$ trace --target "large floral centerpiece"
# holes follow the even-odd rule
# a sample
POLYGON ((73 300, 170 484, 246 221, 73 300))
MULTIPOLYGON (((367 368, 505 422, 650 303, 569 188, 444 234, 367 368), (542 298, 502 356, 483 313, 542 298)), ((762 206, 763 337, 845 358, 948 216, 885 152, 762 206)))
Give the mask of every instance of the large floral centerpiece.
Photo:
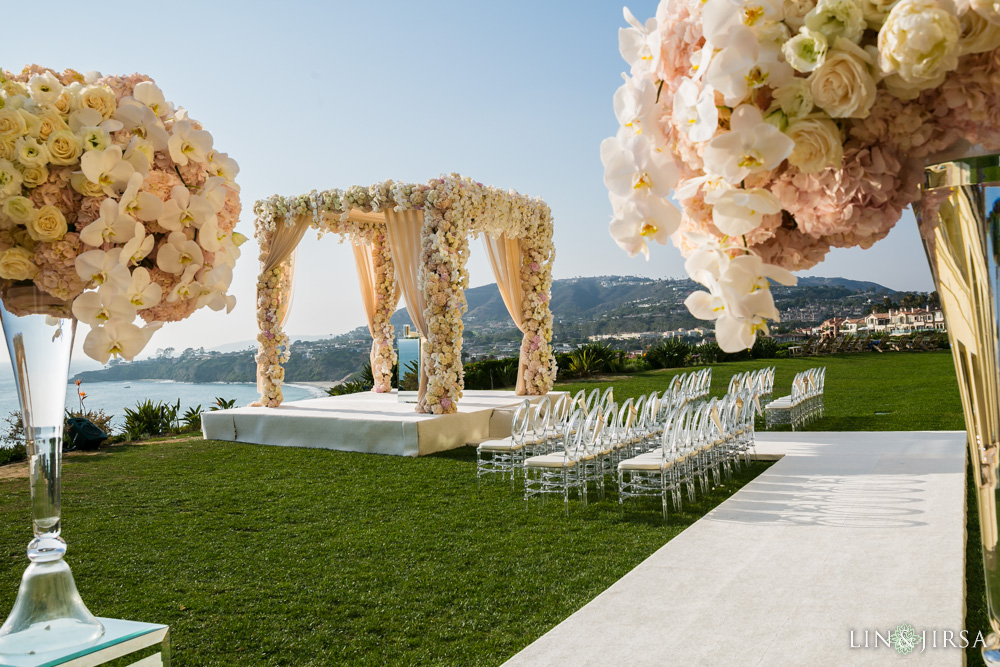
POLYGON ((154 331, 165 322, 182 320, 201 307, 230 311, 236 299, 227 293, 243 237, 234 231, 240 212, 239 190, 234 180, 239 168, 234 160, 214 149, 212 136, 182 108, 175 108, 149 77, 137 74, 123 77, 55 71, 33 65, 16 74, 0 71, 0 292, 9 311, 19 307, 8 295, 14 287, 30 286, 64 304, 80 322, 90 326, 83 348, 90 357, 105 363, 113 354, 129 360, 141 351, 154 331))
POLYGON ((630 27, 620 30, 620 51, 631 68, 613 101, 621 129, 600 147, 614 212, 610 234, 629 254, 648 253, 648 242, 672 239, 685 256, 688 275, 708 289, 690 295, 686 303, 695 316, 716 321, 717 342, 728 352, 749 347, 777 316, 768 280, 791 284, 796 278, 789 272, 815 266, 832 247, 868 247, 886 236, 908 204, 918 200, 921 169, 927 158, 962 142, 1000 150, 1000 4, 978 0, 954 4, 946 0, 674 0, 661 2, 655 17, 642 24, 625 10, 630 27))

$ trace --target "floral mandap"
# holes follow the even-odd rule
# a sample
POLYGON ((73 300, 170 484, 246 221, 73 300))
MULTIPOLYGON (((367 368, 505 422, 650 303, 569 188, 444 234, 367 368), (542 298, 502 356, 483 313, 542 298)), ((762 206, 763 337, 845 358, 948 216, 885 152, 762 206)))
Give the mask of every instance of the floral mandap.
POLYGON ((417 184, 387 181, 367 187, 356 186, 291 197, 274 196, 257 202, 255 234, 260 245, 261 272, 258 279, 258 385, 261 405, 273 407, 282 404, 283 363, 289 359, 290 342, 282 327, 288 316, 294 270, 294 251, 307 229, 336 234, 352 243, 372 339, 371 363, 376 392, 389 392, 396 357, 391 317, 402 295, 413 323, 424 340, 417 411, 437 414, 454 413, 463 390, 462 339, 470 237, 482 237, 502 295, 514 322, 522 332, 517 393, 535 395, 547 393, 555 381, 556 367, 551 348, 552 317, 549 305, 554 255, 552 216, 544 201, 496 188, 454 174, 417 184))

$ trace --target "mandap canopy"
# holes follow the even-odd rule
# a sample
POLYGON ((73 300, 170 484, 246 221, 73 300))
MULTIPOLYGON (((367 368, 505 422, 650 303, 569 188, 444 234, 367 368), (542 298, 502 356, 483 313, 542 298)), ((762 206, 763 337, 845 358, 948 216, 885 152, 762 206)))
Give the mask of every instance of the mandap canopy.
POLYGON ((483 185, 454 174, 422 184, 386 182, 367 187, 332 190, 288 198, 276 196, 256 202, 256 236, 260 245, 261 272, 258 279, 258 335, 257 376, 262 405, 273 407, 282 404, 283 363, 289 359, 289 341, 282 329, 290 310, 295 249, 310 226, 321 234, 332 232, 352 241, 359 280, 372 338, 371 362, 376 392, 390 391, 392 368, 396 361, 390 320, 401 295, 416 329, 425 340, 417 411, 438 414, 455 412, 463 391, 462 339, 468 277, 469 236, 482 236, 502 296, 515 324, 523 333, 516 391, 522 396, 548 393, 557 373, 551 349, 552 317, 549 305, 553 254, 551 209, 541 200, 483 185))

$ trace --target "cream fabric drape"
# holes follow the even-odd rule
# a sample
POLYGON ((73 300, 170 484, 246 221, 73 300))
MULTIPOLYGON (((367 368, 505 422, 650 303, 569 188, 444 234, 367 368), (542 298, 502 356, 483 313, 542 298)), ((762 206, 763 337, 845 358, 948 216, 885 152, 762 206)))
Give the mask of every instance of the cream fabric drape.
MULTIPOLYGON (((278 310, 277 325, 282 328, 288 319, 293 293, 295 256, 294 252, 309 227, 311 215, 301 215, 296 218, 292 225, 287 225, 282 221, 277 221, 277 227, 271 238, 270 249, 266 257, 262 261, 261 276, 287 262, 288 266, 283 280, 284 288, 281 293, 278 310)), ((263 391, 262 369, 258 367, 257 378, 258 392, 263 391)))
MULTIPOLYGON (((421 265, 423 214, 420 210, 409 209, 399 212, 389 209, 384 211, 386 220, 386 236, 393 259, 397 287, 402 294, 409 315, 414 326, 423 338, 427 337, 427 328, 425 316, 426 304, 423 293, 419 286, 419 273, 421 265)), ((418 396, 418 405, 423 405, 427 386, 427 369, 425 363, 421 363, 421 369, 418 396)))
MULTIPOLYGON (((483 242, 502 298, 514 323, 520 331, 524 332, 523 306, 524 292, 521 283, 521 268, 523 256, 520 240, 508 238, 504 233, 497 237, 493 237, 488 234, 483 234, 483 242)), ((519 360, 516 389, 516 395, 525 395, 527 391, 524 377, 527 366, 524 356, 522 344, 522 351, 519 360)))

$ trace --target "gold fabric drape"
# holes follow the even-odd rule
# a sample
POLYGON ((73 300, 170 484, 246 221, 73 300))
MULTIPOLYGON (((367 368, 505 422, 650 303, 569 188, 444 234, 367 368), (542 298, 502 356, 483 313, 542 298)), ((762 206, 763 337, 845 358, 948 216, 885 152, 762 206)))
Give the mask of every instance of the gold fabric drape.
MULTIPOLYGON (((523 260, 523 251, 519 240, 509 238, 503 233, 497 238, 484 233, 483 241, 502 299, 515 324, 520 331, 524 332, 523 306, 524 292, 521 282, 521 268, 523 260)), ((525 346, 522 344, 518 368, 516 391, 517 395, 525 395, 527 391, 524 378, 527 367, 525 356, 525 346)))
MULTIPOLYGON (((366 314, 368 327, 373 340, 370 352, 370 362, 374 370, 380 342, 374 327, 377 310, 376 295, 376 284, 377 276, 375 271, 374 256, 375 248, 369 241, 359 241, 352 245, 364 309, 366 314)), ((390 312, 394 311, 399 299, 399 284, 397 281, 393 296, 389 298, 391 302, 383 306, 390 312)))
MULTIPOLYGON (((266 256, 261 257, 262 266, 260 275, 264 275, 283 264, 287 263, 283 285, 279 300, 276 325, 283 328, 290 313, 290 308, 293 292, 294 268, 294 252, 310 225, 311 215, 300 215, 294 221, 292 225, 286 225, 284 220, 279 220, 270 241, 270 249, 266 256)), ((263 391, 262 370, 259 366, 257 372, 257 383, 259 392, 263 391)))
MULTIPOLYGON (((419 286, 419 273, 421 266, 423 214, 420 210, 409 209, 399 212, 389 209, 384 211, 386 220, 386 236, 393 259, 397 288, 402 294, 410 319, 422 338, 427 338, 427 328, 425 315, 426 305, 423 293, 419 286)), ((421 363, 418 397, 418 405, 423 405, 427 387, 427 371, 425 363, 421 363)))

